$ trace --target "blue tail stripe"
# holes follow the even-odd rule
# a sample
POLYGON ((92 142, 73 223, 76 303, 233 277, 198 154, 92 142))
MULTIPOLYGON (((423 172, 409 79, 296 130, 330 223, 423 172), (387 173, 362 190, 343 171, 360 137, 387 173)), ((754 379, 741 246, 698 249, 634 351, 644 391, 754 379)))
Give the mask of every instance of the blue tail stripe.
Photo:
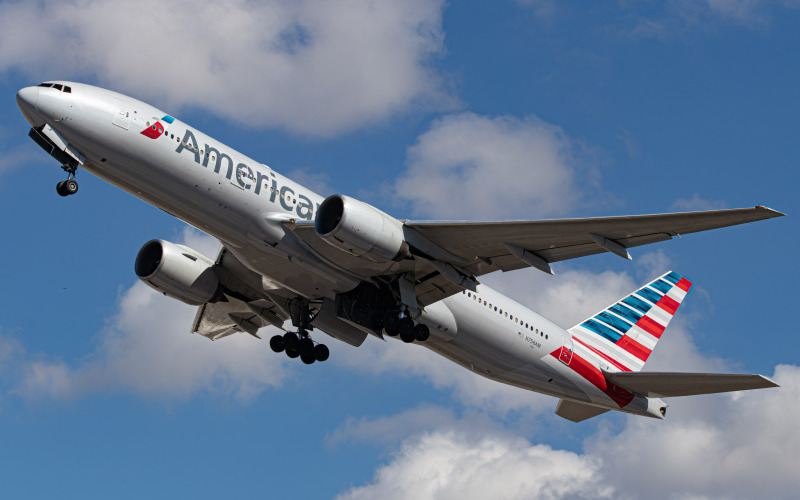
POLYGON ((641 319, 642 315, 637 313, 631 309, 627 307, 623 306, 619 303, 618 303, 609 308, 610 310, 635 324, 641 319))
POLYGON ((649 285, 663 294, 665 294, 670 291, 673 285, 661 280, 656 280, 649 285))
POLYGON ((589 319, 580 325, 607 339, 613 343, 616 343, 622 336, 622 335, 596 321, 589 319))
POLYGON ((683 278, 682 276, 674 272, 671 272, 666 275, 662 277, 662 278, 671 283, 676 284, 683 278))
POLYGON ((650 310, 652 306, 648 303, 645 302, 638 298, 632 295, 625 298, 622 302, 633 307, 638 310, 645 314, 650 310))
POLYGON ((614 328, 624 334, 632 327, 632 325, 604 311, 594 316, 594 318, 614 328))
POLYGON ((654 304, 658 302, 661 299, 662 295, 654 291, 653 289, 645 287, 637 291, 636 294, 646 299, 654 304))

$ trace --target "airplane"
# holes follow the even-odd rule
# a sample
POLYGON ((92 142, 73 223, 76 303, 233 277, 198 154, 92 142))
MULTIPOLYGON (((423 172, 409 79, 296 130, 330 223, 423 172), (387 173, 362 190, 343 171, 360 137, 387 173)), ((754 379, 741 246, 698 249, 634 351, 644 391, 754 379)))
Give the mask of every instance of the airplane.
POLYGON ((662 398, 776 387, 775 383, 762 375, 646 372, 641 370, 693 283, 671 270, 567 330, 478 281, 479 276, 531 267, 553 275, 552 263, 606 252, 630 260, 628 249, 696 232, 779 217, 786 214, 764 207, 647 215, 499 222, 399 220, 360 200, 339 194, 324 197, 149 104, 116 92, 76 82, 49 81, 19 90, 15 99, 30 128, 29 136, 61 164, 68 177, 56 185, 61 197, 77 193, 76 172, 82 169, 218 239, 222 245, 214 260, 186 246, 158 239, 146 242, 135 257, 136 276, 158 292, 199 308, 190 331, 214 341, 239 332, 260 338, 259 329, 270 325, 285 332, 268 340, 272 350, 308 364, 328 360, 330 349, 310 334, 316 330, 357 348, 370 335, 416 343, 487 379, 557 397, 556 415, 577 423, 612 410, 664 420, 668 405, 662 398))

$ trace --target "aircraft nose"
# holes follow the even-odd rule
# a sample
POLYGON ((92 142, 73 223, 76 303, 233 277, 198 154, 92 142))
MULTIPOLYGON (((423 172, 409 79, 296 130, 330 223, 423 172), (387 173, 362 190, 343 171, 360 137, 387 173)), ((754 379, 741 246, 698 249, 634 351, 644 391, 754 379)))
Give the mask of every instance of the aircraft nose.
POLYGON ((35 87, 26 87, 18 91, 16 98, 17 104, 23 115, 30 124, 34 127, 36 122, 41 121, 37 117, 37 102, 39 95, 39 88, 34 86, 35 87))

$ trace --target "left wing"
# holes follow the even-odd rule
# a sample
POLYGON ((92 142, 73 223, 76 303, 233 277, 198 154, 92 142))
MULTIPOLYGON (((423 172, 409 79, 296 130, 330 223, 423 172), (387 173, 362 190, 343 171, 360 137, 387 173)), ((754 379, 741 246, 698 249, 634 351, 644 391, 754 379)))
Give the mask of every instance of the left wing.
POLYGON ((749 208, 663 214, 552 220, 488 222, 453 221, 406 221, 403 226, 406 239, 412 247, 413 260, 390 263, 375 263, 354 257, 324 242, 317 234, 312 223, 286 225, 304 245, 321 258, 366 280, 379 276, 410 274, 414 277, 416 298, 420 305, 424 306, 476 285, 478 276, 497 271, 510 271, 527 267, 533 267, 552 274, 550 263, 607 252, 629 259, 628 248, 668 240, 675 236, 779 217, 786 214, 761 206, 749 208))

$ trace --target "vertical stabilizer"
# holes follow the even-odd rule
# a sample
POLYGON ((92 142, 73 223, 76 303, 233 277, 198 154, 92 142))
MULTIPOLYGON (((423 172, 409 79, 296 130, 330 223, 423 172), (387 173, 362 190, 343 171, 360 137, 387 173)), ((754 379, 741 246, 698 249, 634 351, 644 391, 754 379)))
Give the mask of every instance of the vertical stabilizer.
POLYGON ((611 371, 637 371, 641 369, 692 285, 687 279, 673 272, 669 272, 596 314, 568 330, 576 341, 593 352, 610 366, 611 371))

